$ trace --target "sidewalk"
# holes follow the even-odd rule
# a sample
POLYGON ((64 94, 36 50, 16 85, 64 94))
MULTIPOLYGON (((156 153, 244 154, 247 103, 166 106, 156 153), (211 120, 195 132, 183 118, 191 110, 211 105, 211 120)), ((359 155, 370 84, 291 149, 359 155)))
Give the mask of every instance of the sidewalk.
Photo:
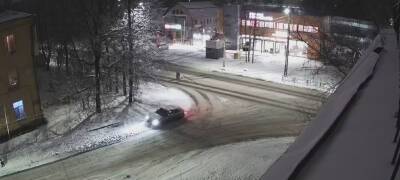
MULTIPOLYGON (((119 103, 100 114, 96 114, 82 122, 71 131, 66 131, 62 128, 57 136, 49 136, 45 137, 49 130, 57 130, 52 126, 50 127, 46 126, 23 135, 14 138, 7 142, 0 144, 0 152, 7 152, 7 162, 5 167, 0 168, 0 177, 5 175, 14 173, 53 162, 102 147, 120 142, 130 137, 147 132, 147 134, 153 132, 144 125, 143 121, 148 112, 154 112, 159 106, 166 105, 177 105, 183 108, 191 109, 194 103, 190 96, 179 90, 152 83, 149 83, 142 86, 141 91, 142 93, 140 97, 141 102, 135 103, 131 108, 125 100, 118 101, 119 103)), ((57 111, 62 113, 56 113, 50 117, 49 121, 60 120, 59 124, 63 127, 68 125, 71 119, 65 116, 64 112, 73 107, 65 106, 66 109, 58 109, 57 111), (58 115, 63 117, 56 117, 58 115)))
POLYGON ((243 58, 240 60, 235 60, 233 57, 233 51, 226 51, 226 57, 218 60, 205 58, 205 49, 187 45, 171 45, 167 55, 166 60, 172 63, 179 65, 198 69, 211 72, 220 72, 238 75, 278 83, 294 86, 307 88, 325 91, 329 90, 337 84, 342 79, 342 75, 333 67, 327 66, 323 66, 320 62, 300 57, 289 57, 289 62, 288 77, 283 78, 283 74, 285 58, 282 54, 274 55, 266 53, 261 54, 256 52, 255 57, 255 63, 246 63, 244 60, 244 54, 242 54, 243 58))

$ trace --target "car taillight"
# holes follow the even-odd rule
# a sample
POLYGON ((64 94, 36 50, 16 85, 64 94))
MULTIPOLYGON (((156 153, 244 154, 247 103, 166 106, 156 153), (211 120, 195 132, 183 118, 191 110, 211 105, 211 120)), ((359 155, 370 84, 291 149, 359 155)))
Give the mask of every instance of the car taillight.
POLYGON ((187 110, 189 111, 184 111, 184 115, 186 119, 187 118, 193 116, 194 114, 192 110, 187 110))

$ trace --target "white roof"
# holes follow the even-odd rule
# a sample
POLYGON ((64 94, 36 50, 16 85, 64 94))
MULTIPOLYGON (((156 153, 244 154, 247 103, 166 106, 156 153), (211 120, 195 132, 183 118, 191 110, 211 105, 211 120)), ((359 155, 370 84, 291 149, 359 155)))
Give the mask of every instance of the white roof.
POLYGON ((179 5, 181 5, 186 8, 189 9, 196 9, 213 8, 217 8, 214 4, 208 1, 202 1, 200 2, 179 2, 179 5))
POLYGON ((24 18, 30 17, 32 15, 27 13, 22 12, 12 11, 5 11, 0 13, 0 24, 3 23, 10 21, 19 19, 24 18))

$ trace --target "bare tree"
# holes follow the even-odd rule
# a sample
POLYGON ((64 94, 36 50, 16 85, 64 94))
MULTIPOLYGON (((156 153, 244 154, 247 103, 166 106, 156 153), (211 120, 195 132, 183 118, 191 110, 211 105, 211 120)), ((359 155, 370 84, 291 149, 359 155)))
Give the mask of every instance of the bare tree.
POLYGON ((342 73, 343 77, 347 74, 357 61, 361 55, 362 51, 362 46, 359 44, 360 40, 354 37, 348 36, 332 33, 326 31, 322 28, 313 27, 312 32, 306 32, 295 29, 291 35, 296 39, 306 43, 307 47, 308 47, 307 52, 308 58, 309 58, 321 61, 325 65, 330 65, 336 67, 337 70, 342 73))

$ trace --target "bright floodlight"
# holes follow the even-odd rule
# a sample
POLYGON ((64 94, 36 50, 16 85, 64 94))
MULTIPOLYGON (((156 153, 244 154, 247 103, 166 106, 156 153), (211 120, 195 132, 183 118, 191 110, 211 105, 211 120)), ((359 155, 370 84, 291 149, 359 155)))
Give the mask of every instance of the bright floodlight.
POLYGON ((291 11, 290 10, 289 8, 285 8, 284 11, 285 14, 288 15, 289 15, 291 11))

